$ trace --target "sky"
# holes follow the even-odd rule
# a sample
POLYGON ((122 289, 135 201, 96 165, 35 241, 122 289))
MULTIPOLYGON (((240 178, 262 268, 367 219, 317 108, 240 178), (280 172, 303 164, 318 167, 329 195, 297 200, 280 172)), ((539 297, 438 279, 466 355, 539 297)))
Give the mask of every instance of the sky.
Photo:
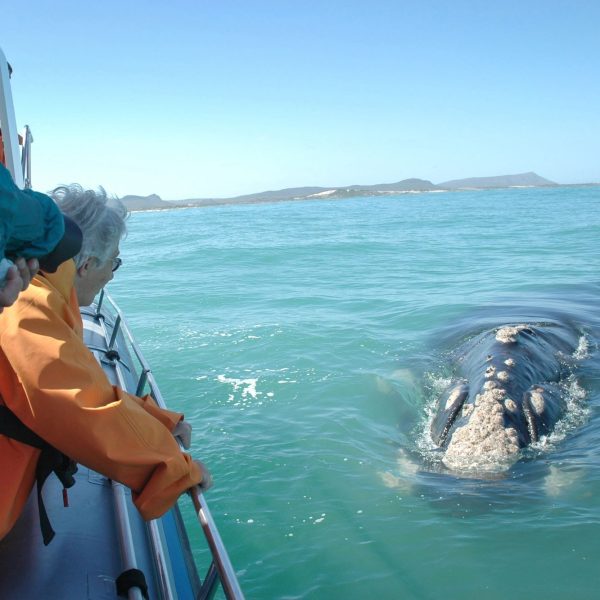
POLYGON ((450 179, 532 172, 559 183, 600 182, 600 3, 596 0, 369 0, 105 0, 98 2, 75 0, 1 0, 0 45, 13 67, 12 87, 18 126, 30 125, 33 133, 33 186, 43 192, 63 183, 77 182, 89 188, 101 185, 112 194, 160 195, 164 200, 227 197, 289 187, 389 183, 415 177, 439 183, 450 179))

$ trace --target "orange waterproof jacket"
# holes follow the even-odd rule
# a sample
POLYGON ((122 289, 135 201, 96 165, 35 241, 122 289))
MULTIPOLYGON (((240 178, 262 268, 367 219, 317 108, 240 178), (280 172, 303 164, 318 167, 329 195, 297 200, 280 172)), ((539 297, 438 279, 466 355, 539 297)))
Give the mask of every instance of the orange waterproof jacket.
MULTIPOLYGON (((67 260, 55 274, 37 275, 11 308, 6 308, 0 317, 0 400, 28 427, 54 447, 74 460, 131 488, 135 505, 145 519, 156 518, 168 510, 183 491, 200 482, 201 472, 189 455, 182 453, 170 432, 183 415, 159 408, 150 397, 139 398, 111 385, 95 358, 83 343, 83 327, 74 287, 75 263, 67 260)), ((0 435, 0 539, 10 530, 19 516, 33 486, 39 450, 0 435)))

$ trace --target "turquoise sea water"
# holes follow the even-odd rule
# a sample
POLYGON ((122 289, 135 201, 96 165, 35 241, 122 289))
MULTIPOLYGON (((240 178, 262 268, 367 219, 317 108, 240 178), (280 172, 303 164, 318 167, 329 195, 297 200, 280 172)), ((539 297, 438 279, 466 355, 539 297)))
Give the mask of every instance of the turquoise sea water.
MULTIPOLYGON (((598 342, 600 338, 600 186, 408 195, 375 198, 220 207, 133 214, 122 250, 124 264, 109 289, 121 305, 171 407, 183 411, 194 426, 193 453, 210 465, 216 485, 206 495, 248 599, 469 599, 594 598, 600 586, 600 377, 598 342), (498 324, 545 318, 549 315, 569 318, 581 329, 583 345, 567 417, 557 435, 498 480, 465 479, 427 469, 426 412, 451 370, 447 352, 467 337, 498 324)), ((197 539, 197 560, 206 566, 206 553, 197 539)))

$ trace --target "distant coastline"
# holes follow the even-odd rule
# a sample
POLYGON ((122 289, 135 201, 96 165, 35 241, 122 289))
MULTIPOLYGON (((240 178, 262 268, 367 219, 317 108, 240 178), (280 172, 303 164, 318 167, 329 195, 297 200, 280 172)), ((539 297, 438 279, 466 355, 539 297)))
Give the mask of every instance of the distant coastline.
POLYGON ((301 187, 263 192, 227 198, 200 198, 184 200, 164 200, 155 194, 144 196, 128 195, 120 198, 130 212, 167 210, 237 204, 246 204, 269 203, 285 201, 339 199, 361 196, 379 196, 407 194, 514 188, 571 187, 576 185, 589 186, 600 185, 595 183, 562 185, 544 178, 532 172, 519 174, 451 180, 436 185, 428 180, 412 178, 389 184, 361 185, 354 185, 335 187, 301 187))

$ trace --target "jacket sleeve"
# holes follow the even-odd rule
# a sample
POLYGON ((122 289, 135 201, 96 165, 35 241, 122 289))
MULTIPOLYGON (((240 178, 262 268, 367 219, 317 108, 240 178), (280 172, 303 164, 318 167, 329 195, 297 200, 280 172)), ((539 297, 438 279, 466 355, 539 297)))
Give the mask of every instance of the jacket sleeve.
POLYGON ((189 455, 182 453, 165 423, 182 417, 173 413, 170 418, 149 399, 138 399, 111 385, 98 363, 68 321, 68 312, 56 293, 40 298, 40 289, 34 291, 2 315, 1 347, 14 373, 14 396, 4 399, 7 405, 27 426, 52 445, 76 461, 130 487, 137 507, 145 519, 156 518, 168 510, 183 491, 200 482, 201 472, 189 455))
POLYGON ((185 416, 181 413, 175 412, 165 409, 159 407, 151 396, 147 395, 141 398, 131 395, 131 398, 141 406, 146 411, 160 422, 172 432, 175 427, 185 416))
POLYGON ((35 257, 41 257, 51 252, 62 238, 65 228, 62 213, 54 201, 47 195, 29 190, 21 190, 15 185, 9 172, 4 166, 0 164, 0 234, 0 258, 6 254, 28 258, 35 257))

